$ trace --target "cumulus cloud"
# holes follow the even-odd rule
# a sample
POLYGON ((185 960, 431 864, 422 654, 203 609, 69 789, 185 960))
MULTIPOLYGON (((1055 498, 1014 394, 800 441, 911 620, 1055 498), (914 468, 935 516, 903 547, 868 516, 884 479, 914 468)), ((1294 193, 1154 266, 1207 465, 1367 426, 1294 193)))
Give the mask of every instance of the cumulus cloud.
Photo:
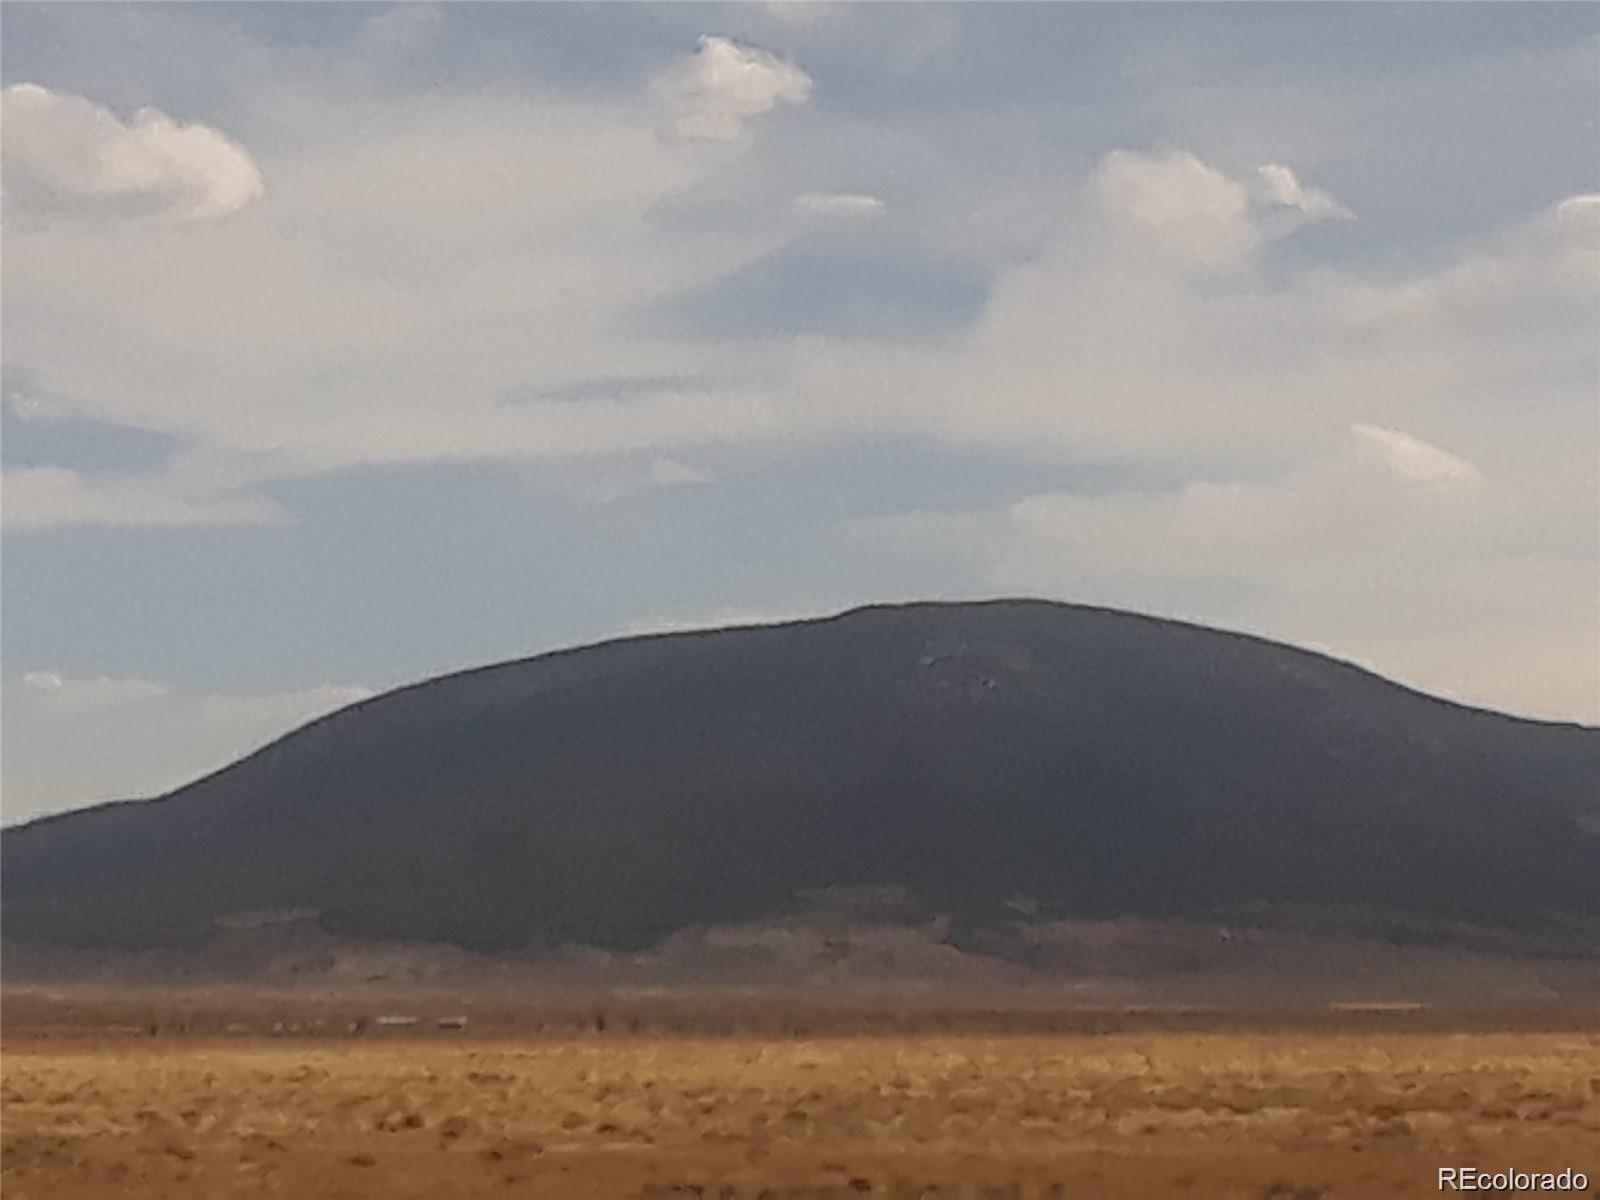
POLYGON ((1125 219, 1133 230, 1182 257, 1208 267, 1234 266, 1247 258, 1256 244, 1257 232, 1251 220, 1250 189, 1186 151, 1158 157, 1119 149, 1106 156, 1097 171, 1093 185, 1106 211, 1125 219))
POLYGON ((1262 242, 1283 236, 1304 225, 1321 221, 1354 219, 1354 214, 1325 190, 1303 184, 1292 169, 1280 164, 1260 165, 1252 175, 1239 179, 1185 151, 1158 155, 1118 149, 1104 158, 1093 182, 1102 208, 1149 244, 1206 268, 1238 267, 1246 263, 1262 242))
POLYGON ((1281 469, 1360 424, 1419 431, 1487 474, 1561 480, 1576 502, 1593 503, 1584 480, 1595 473, 1594 399, 1597 241, 1577 233, 1578 220, 1542 213, 1523 224, 1460 246, 1437 268, 1384 275, 1287 262, 1265 271, 1258 252, 1267 239, 1244 185, 1195 157, 1122 154, 1109 156, 1046 249, 1000 273, 976 326, 958 341, 903 350, 829 342, 797 347, 790 365, 810 416, 934 434, 949 443, 1093 460, 1186 462, 1249 461, 1281 469), (1507 423, 1503 414, 1537 405, 1539 422, 1507 423), (844 398, 873 396, 870 407, 844 398))
POLYGON ((808 213, 831 217, 857 217, 878 215, 885 210, 885 203, 877 196, 861 193, 830 193, 808 192, 796 197, 794 201, 795 207, 808 213))
POLYGON ((1305 187, 1290 167, 1279 164, 1266 164, 1257 168, 1254 182, 1257 202, 1269 206, 1293 210, 1309 221, 1354 219, 1354 214, 1323 189, 1305 187))
POLYGON ((1555 212, 1558 219, 1576 224, 1587 224, 1592 228, 1600 219, 1600 193, 1575 195, 1560 202, 1556 207, 1555 212))
POLYGON ((1477 479, 1480 473, 1473 464, 1460 457, 1407 433, 1394 429, 1358 422, 1352 426, 1352 432, 1373 451, 1378 460, 1402 478, 1419 483, 1465 482, 1477 479))
POLYGON ((258 497, 194 496, 182 494, 161 476, 107 477, 88 475, 63 467, 45 466, 7 470, 0 477, 0 522, 7 531, 24 531, 66 526, 197 526, 283 523, 287 512, 270 500, 258 497))
POLYGON ((675 130, 685 138, 714 141, 733 141, 742 137, 747 121, 772 111, 778 104, 802 105, 809 99, 813 86, 811 78, 800 68, 767 51, 721 36, 701 36, 696 53, 686 62, 664 74, 657 82, 657 92, 675 115, 675 130))
MULTIPOLYGON (((704 285, 794 237, 794 222, 780 213, 759 230, 689 237, 664 235, 650 214, 718 169, 720 157, 659 133, 660 110, 645 98, 593 105, 468 94, 396 102, 379 131, 333 115, 273 160, 272 218, 178 226, 175 222, 58 222, 6 231, 6 354, 61 401, 62 415, 172 434, 184 443, 290 474, 370 463, 628 453, 773 435, 779 422, 758 389, 708 381, 703 347, 639 335, 627 322, 674 293, 704 285), (679 387, 612 395, 599 385, 622 376, 686 382, 679 387), (575 389, 581 401, 520 402, 575 389)), ((272 519, 261 505, 198 504, 202 491, 182 488, 188 506, 142 504, 166 522, 272 519)), ((210 498, 264 477, 249 472, 204 488, 210 498)))
POLYGON ((154 108, 141 108, 128 121, 83 96, 23 82, 3 90, 3 165, 6 206, 32 214, 166 215, 185 220, 217 219, 244 208, 264 193, 262 175, 249 154, 226 134, 202 124, 185 124, 154 108))

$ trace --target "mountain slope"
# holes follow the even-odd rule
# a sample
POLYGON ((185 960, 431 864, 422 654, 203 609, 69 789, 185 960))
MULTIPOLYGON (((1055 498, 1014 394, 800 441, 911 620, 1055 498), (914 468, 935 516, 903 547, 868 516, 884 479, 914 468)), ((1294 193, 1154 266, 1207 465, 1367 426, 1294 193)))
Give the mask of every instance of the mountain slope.
POLYGON ((368 700, 313 723, 220 772, 155 801, 107 805, 6 831, 0 876, 7 938, 101 946, 196 945, 222 915, 256 910, 315 909, 325 930, 349 936, 424 939, 489 949, 569 942, 636 948, 684 926, 785 912, 799 890, 847 884, 900 884, 932 911, 979 923, 1001 919, 1008 896, 1029 896, 1044 914, 1187 916, 1242 909, 1394 912, 1424 922, 1463 922, 1532 937, 1576 935, 1588 947, 1600 905, 1600 730, 1516 720, 1431 699, 1334 660, 1262 640, 1108 610, 1030 601, 871 607, 822 621, 631 639, 447 676, 368 700))

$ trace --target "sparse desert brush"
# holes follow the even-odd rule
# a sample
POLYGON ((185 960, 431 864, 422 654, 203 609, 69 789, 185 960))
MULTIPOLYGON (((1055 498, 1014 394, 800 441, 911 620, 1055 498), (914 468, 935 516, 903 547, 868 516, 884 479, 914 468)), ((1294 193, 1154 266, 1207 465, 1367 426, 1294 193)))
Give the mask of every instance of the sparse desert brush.
POLYGON ((643 1196, 651 1186, 729 1187, 741 1198, 767 1188, 814 1188, 816 1195, 892 1194, 895 1184, 1063 1187, 1066 1195, 1167 1195, 1180 1188, 1189 1196, 1262 1195, 1279 1184, 1335 1195, 1415 1195, 1440 1156, 1488 1146, 1530 1164, 1580 1163, 1600 1137, 1600 1038, 1581 1035, 1197 1036, 1154 1033, 1085 1037, 867 1037, 788 1043, 732 1039, 534 1041, 125 1039, 13 1042, 3 1058, 5 1183, 8 1198, 310 1196, 457 1198, 527 1189, 526 1194, 586 1198, 643 1196))

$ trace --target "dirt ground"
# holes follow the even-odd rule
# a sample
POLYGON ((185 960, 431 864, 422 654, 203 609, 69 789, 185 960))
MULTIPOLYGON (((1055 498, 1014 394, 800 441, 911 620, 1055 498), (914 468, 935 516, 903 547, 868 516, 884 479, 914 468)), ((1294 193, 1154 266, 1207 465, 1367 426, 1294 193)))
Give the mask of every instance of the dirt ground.
POLYGON ((1009 1197, 1357 1198, 1435 1194, 1439 1166, 1587 1172, 1590 1194, 1600 1194, 1600 1033, 1572 1032, 1136 1032, 1040 1036, 927 1035, 765 1039, 590 1034, 560 1037, 174 1037, 8 1029, 3 1046, 3 1192, 7 1200, 276 1196, 299 1198, 645 1198, 1009 1197))

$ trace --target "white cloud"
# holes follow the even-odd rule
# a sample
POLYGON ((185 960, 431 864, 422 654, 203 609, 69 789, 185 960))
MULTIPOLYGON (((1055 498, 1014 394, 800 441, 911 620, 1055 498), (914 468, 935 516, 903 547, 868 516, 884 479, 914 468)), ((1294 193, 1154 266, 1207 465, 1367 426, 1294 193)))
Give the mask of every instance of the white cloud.
POLYGON ((1575 195, 1560 202, 1554 209, 1558 219, 1575 223, 1587 223, 1589 233, 1595 232, 1596 223, 1600 221, 1600 193, 1575 195))
MULTIPOLYGON (((780 422, 760 389, 719 383, 703 347, 642 336, 629 326, 639 312, 684 290, 702 287, 794 236, 792 221, 774 219, 766 231, 684 237, 662 232, 651 212, 716 170, 719 157, 658 133, 658 112, 646 98, 607 106, 515 101, 495 94, 398 101, 376 125, 325 111, 272 159, 273 193, 238 221, 175 228, 168 224, 66 224, 7 232, 6 353, 76 418, 171 433, 204 457, 226 458, 238 473, 205 482, 208 497, 267 478, 365 463, 615 454, 774 436, 780 422), (582 401, 519 401, 603 378, 705 378, 707 382, 611 396, 595 388, 582 401)), ((179 493, 193 503, 159 508, 162 520, 267 519, 261 511, 198 501, 186 482, 179 493)), ((39 478, 28 486, 67 491, 72 480, 39 478)))
POLYGON ((1255 183, 1258 202, 1270 206, 1292 209, 1308 220, 1354 220, 1354 214, 1323 189, 1305 187, 1291 168, 1280 164, 1268 164, 1257 167, 1255 183))
POLYGON ((1600 241, 1577 234, 1578 221, 1539 213, 1526 224, 1458 248, 1440 268, 1375 278, 1355 271, 1262 262, 1268 239, 1242 185, 1197 159, 1112 155, 1077 206, 1068 202, 1052 245, 998 275, 982 317, 964 336, 925 346, 893 347, 819 339, 779 349, 801 413, 865 431, 929 433, 947 443, 1082 460, 1285 469, 1347 434, 1353 424, 1421 431, 1482 471, 1547 492, 1557 485, 1569 495, 1567 523, 1593 503, 1595 380, 1600 373, 1600 346, 1592 334, 1600 307, 1600 241), (1185 200, 1197 191, 1214 197, 1192 209, 1185 200), (1538 420, 1511 420, 1507 413, 1533 411, 1538 420))
POLYGON ((1120 149, 1108 155, 1097 170, 1094 184, 1103 208, 1148 244, 1207 268, 1236 268, 1246 264, 1262 242, 1286 235, 1301 225, 1320 221, 1353 219, 1353 214, 1323 189, 1305 186, 1290 168, 1277 163, 1260 166, 1251 177, 1240 180, 1186 152, 1153 155, 1120 149))
POLYGON ((22 683, 54 710, 66 713, 78 713, 117 708, 167 695, 170 689, 166 684, 145 679, 100 677, 87 679, 76 679, 49 671, 33 671, 22 675, 22 683))
POLYGON ((966 336, 914 347, 819 339, 714 345, 636 335, 632 314, 752 263, 794 234, 665 234, 650 214, 716 169, 693 148, 658 137, 646 106, 599 110, 443 97, 374 131, 331 123, 272 166, 277 185, 260 218, 196 228, 64 228, 13 234, 7 242, 7 354, 75 416, 174 434, 228 470, 164 487, 176 500, 106 492, 118 485, 60 473, 6 480, 10 526, 71 520, 262 521, 282 515, 236 491, 262 479, 362 464, 671 453, 690 447, 885 432, 1077 457, 1202 459, 1243 455, 1281 466, 1355 424, 1425 429, 1483 467, 1565 424, 1557 443, 1572 453, 1592 406, 1593 249, 1566 216, 1466 250, 1445 270, 1373 283, 1326 270, 1264 280, 1253 265, 1264 212, 1245 184, 1191 155, 1112 154, 1078 197, 1064 196, 1050 246, 1000 272, 978 325, 966 336), (573 401, 506 400, 621 376, 699 378, 703 383, 573 401), (1549 397, 1542 420, 1506 439, 1495 406, 1533 392, 1549 397), (473 220, 461 221, 461 190, 445 180, 471 180, 473 220), (1220 278, 1196 278, 1197 259, 1229 266, 1220 278))
POLYGON ((1246 186, 1188 153, 1175 153, 1159 157, 1118 149, 1107 156, 1096 172, 1094 186, 1105 209, 1126 221, 1133 232, 1181 256, 1207 267, 1235 266, 1248 258, 1256 243, 1257 232, 1250 215, 1251 199, 1246 186))
POLYGON ((732 141, 741 138, 748 120, 770 112, 780 103, 802 105, 811 97, 812 79, 800 68, 767 51, 720 36, 701 36, 695 56, 666 73, 656 83, 658 93, 675 115, 675 130, 685 138, 715 141, 732 141))
POLYGON ((794 201, 795 206, 805 212, 831 217, 857 217, 879 215, 885 210, 885 203, 877 196, 861 193, 828 193, 808 192, 796 197, 794 201))
POLYGON ((155 109, 143 107, 127 121, 85 97, 26 83, 6 87, 3 92, 3 167, 6 205, 32 214, 56 212, 125 215, 162 214, 188 220, 216 218, 236 212, 259 198, 264 192, 263 177, 248 152, 224 134, 203 124, 184 124, 155 109))
POLYGON ((1382 462, 1403 478, 1422 483, 1458 482, 1478 479, 1479 473, 1474 464, 1416 437, 1398 430, 1357 422, 1352 427, 1352 432, 1364 441, 1382 462))
POLYGON ((85 475, 62 467, 30 467, 7 470, 0 477, 0 522, 7 531, 24 531, 76 525, 128 526, 187 526, 283 523, 289 517, 282 507, 265 498, 184 495, 162 476, 109 477, 85 475))

